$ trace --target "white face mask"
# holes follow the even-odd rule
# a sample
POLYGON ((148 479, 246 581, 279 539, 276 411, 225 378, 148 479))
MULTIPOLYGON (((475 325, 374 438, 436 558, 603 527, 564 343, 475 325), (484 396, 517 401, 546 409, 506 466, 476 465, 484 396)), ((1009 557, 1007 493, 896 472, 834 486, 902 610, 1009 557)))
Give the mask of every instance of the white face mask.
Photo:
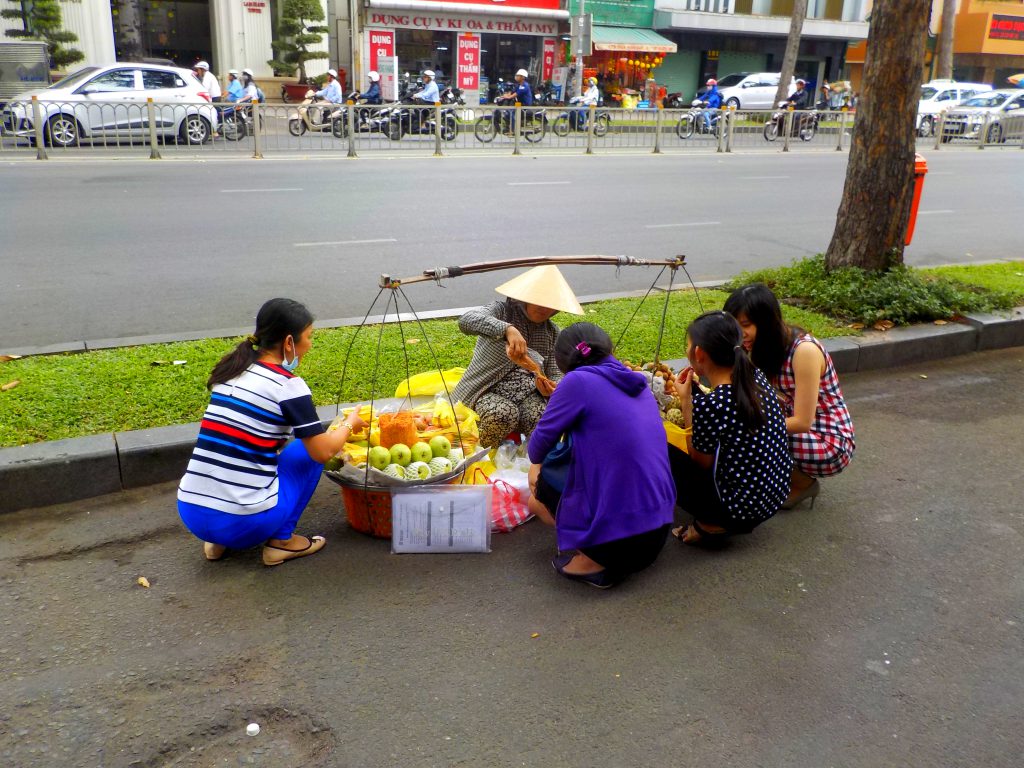
POLYGON ((282 355, 282 361, 281 365, 287 372, 294 372, 297 368, 300 362, 300 357, 296 354, 292 360, 288 360, 286 351, 283 350, 282 355))

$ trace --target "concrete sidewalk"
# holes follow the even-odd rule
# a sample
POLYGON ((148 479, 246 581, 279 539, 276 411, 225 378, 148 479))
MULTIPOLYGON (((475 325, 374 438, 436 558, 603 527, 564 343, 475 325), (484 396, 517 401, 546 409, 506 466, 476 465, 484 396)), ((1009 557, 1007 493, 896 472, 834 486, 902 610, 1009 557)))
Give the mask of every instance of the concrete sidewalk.
POLYGON ((330 542, 322 554, 273 569, 261 567, 255 549, 209 564, 176 518, 173 484, 0 516, 0 651, 4 658, 0 764, 22 768, 249 765, 282 768, 471 766, 873 768, 1018 768, 1024 749, 1019 703, 1024 700, 1023 517, 1019 484, 1024 428, 1024 354, 1012 349, 842 377, 857 431, 858 452, 846 472, 826 482, 815 507, 783 513, 720 553, 694 550, 670 541, 653 569, 605 594, 561 579, 550 570, 554 536, 537 522, 495 539, 491 555, 392 556, 387 543, 352 532, 342 520, 336 487, 322 483, 299 530, 324 533, 330 542), (244 728, 254 720, 262 734, 246 738, 244 728))
MULTIPOLYGON (((198 423, 62 440, 0 450, 0 513, 72 501, 121 490, 127 490, 176 479, 183 474, 198 434, 198 423)), ((1024 307, 1006 315, 979 315, 967 317, 963 323, 906 327, 882 333, 870 331, 861 336, 829 339, 826 344, 840 374, 879 369, 961 355, 977 351, 1024 345, 1024 307)), ((319 408, 321 418, 328 422, 337 413, 334 405, 319 408)))

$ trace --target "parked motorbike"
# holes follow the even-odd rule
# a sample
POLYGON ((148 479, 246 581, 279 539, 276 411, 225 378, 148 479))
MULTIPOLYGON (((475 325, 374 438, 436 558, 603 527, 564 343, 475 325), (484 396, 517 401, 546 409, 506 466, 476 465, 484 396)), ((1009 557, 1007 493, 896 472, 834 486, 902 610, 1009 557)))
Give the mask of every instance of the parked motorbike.
MULTIPOLYGON (((816 133, 820 119, 820 114, 817 110, 811 111, 796 110, 791 120, 791 137, 798 137, 803 141, 807 142, 811 141, 816 133)), ((764 138, 770 142, 775 141, 778 136, 784 132, 784 124, 786 117, 786 102, 780 102, 779 109, 773 113, 769 121, 765 125, 763 132, 764 138)))
POLYGON ((308 131, 313 132, 324 132, 332 130, 332 121, 331 117, 334 105, 321 97, 317 97, 311 88, 306 92, 305 97, 297 109, 289 115, 288 130, 291 135, 298 137, 308 131))
POLYGON ((558 92, 553 86, 549 88, 541 86, 533 92, 534 106, 555 106, 560 104, 558 96, 558 92))
POLYGON ((695 133, 717 135, 722 114, 718 109, 712 110, 710 117, 710 126, 705 122, 704 115, 708 102, 696 99, 691 102, 691 108, 681 116, 676 126, 677 136, 681 139, 688 139, 695 133))
POLYGON ((682 109, 686 107, 687 103, 682 92, 668 93, 663 100, 663 105, 665 109, 682 109))
MULTIPOLYGON (((560 137, 565 137, 572 131, 587 132, 587 120, 590 113, 589 107, 578 107, 581 101, 580 97, 574 97, 569 101, 570 105, 576 105, 575 109, 570 109, 558 115, 552 123, 551 129, 554 134, 560 137)), ((603 108, 603 102, 599 102, 594 114, 594 136, 603 137, 608 133, 611 123, 611 114, 609 110, 603 108)))
MULTIPOLYGON (((434 135, 437 123, 435 108, 407 95, 387 116, 387 123, 384 129, 389 139, 395 141, 400 140, 405 134, 418 135, 434 135)), ((451 141, 456 138, 458 130, 458 121, 453 107, 441 108, 441 140, 451 141)))
POLYGON ((464 100, 461 89, 451 87, 451 85, 449 85, 440 91, 439 101, 443 104, 456 104, 461 106, 465 106, 465 100, 464 100))

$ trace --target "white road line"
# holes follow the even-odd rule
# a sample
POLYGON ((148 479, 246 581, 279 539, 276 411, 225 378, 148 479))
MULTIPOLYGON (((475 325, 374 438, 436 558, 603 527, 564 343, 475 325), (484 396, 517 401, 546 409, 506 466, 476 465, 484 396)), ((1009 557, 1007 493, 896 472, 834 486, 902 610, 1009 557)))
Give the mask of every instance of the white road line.
POLYGON ((371 244, 376 243, 392 243, 398 241, 393 238, 384 238, 382 239, 368 239, 341 241, 307 242, 294 243, 293 246, 298 248, 305 247, 336 246, 341 245, 371 244))
POLYGON ((568 185, 572 183, 569 181, 539 181, 537 182, 508 182, 507 185, 512 186, 523 186, 546 185, 568 185))
POLYGON ((718 225, 722 223, 718 221, 704 221, 702 222, 672 223, 645 225, 645 229, 675 228, 680 227, 692 227, 718 225))
POLYGON ((280 192, 292 192, 303 191, 302 188, 265 188, 261 189, 222 189, 221 193, 257 193, 280 192))
POLYGON ((785 175, 779 175, 777 176, 749 176, 739 177, 740 180, 786 180, 792 177, 785 175))
POLYGON ((926 215, 949 214, 956 212, 951 209, 940 209, 938 210, 922 211, 918 211, 918 215, 926 215))

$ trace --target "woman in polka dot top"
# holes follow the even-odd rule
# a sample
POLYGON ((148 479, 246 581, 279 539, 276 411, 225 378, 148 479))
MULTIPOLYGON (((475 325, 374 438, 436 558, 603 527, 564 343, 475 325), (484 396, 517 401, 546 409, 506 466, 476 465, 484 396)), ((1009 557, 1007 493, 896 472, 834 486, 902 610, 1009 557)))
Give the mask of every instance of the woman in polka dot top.
POLYGON ((742 329, 730 314, 720 311, 702 314, 687 329, 687 357, 691 365, 680 373, 674 387, 681 402, 684 424, 693 428, 687 439, 687 453, 669 446, 673 477, 677 485, 677 504, 694 517, 692 524, 674 529, 673 534, 686 544, 712 544, 731 534, 748 533, 775 514, 789 494, 792 463, 782 410, 765 376, 751 363, 742 346, 742 329), (706 395, 695 385, 704 377, 713 389, 706 395))

